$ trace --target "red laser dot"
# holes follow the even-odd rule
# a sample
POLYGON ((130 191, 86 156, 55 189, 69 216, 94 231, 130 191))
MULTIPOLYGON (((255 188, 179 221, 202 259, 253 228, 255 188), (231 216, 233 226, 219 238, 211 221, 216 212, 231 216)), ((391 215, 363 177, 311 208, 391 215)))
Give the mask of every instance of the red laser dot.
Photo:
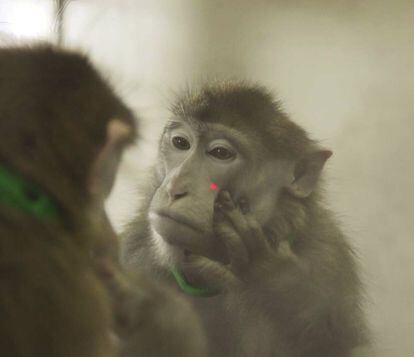
POLYGON ((211 183, 210 185, 210 189, 213 190, 217 190, 218 187, 216 183, 211 183))

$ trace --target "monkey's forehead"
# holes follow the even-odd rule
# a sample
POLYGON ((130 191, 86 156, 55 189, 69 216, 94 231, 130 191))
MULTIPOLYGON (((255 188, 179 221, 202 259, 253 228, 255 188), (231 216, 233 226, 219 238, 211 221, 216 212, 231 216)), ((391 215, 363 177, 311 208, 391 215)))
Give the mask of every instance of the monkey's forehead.
POLYGON ((273 129, 286 127, 295 125, 282 110, 280 105, 266 88, 255 84, 239 81, 225 81, 223 82, 213 82, 206 85, 197 90, 189 90, 181 94, 177 99, 171 109, 173 115, 188 121, 192 121, 196 120, 199 123, 222 123, 229 127, 237 128, 266 133, 273 129))
POLYGON ((195 126, 202 126, 211 123, 219 123, 229 128, 236 129, 245 134, 259 140, 264 148, 279 156, 290 158, 297 158, 309 149, 313 144, 305 130, 292 121, 282 109, 280 104, 267 89, 262 86, 252 83, 240 81, 210 82, 197 90, 188 90, 180 95, 171 109, 173 115, 195 126))
POLYGON ((172 107, 172 112, 177 115, 184 116, 191 116, 196 117, 201 120, 210 120, 219 117, 222 112, 228 116, 236 116, 247 117, 254 116, 257 118, 261 116, 266 117, 274 117, 282 113, 277 102, 273 98, 271 94, 263 87, 243 82, 214 82, 204 86, 197 90, 189 90, 179 95, 172 107))

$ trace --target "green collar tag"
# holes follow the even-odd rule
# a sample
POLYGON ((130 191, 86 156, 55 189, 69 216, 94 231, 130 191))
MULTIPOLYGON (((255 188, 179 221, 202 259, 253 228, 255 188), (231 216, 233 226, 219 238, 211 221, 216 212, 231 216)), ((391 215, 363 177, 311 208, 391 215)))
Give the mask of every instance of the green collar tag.
POLYGON ((191 285, 187 282, 185 278, 180 271, 176 268, 172 268, 171 271, 176 281, 179 286, 186 294, 194 296, 203 297, 210 297, 218 294, 218 290, 207 288, 198 288, 191 285))
POLYGON ((23 177, 1 165, 0 166, 0 204, 5 204, 24 211, 33 215, 41 219, 57 218, 58 213, 57 207, 47 194, 46 194, 38 187, 32 183, 26 181, 23 177))

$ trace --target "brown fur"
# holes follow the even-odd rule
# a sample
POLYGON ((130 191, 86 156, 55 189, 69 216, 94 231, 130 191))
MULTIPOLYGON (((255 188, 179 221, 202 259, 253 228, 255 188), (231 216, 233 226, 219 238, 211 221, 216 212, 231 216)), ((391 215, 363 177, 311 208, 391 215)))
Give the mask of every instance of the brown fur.
POLYGON ((86 58, 78 54, 59 50, 46 46, 33 48, 5 48, 0 50, 0 164, 39 186, 58 206, 59 216, 55 219, 43 220, 23 211, 0 202, 0 316, 0 355, 9 357, 52 356, 110 356, 114 353, 110 340, 112 321, 109 303, 105 290, 96 274, 94 263, 91 259, 91 249, 102 240, 110 239, 112 232, 97 228, 96 223, 91 218, 100 204, 88 191, 88 182, 94 160, 106 143, 106 128, 110 119, 118 118, 131 127, 131 137, 121 144, 127 145, 134 137, 134 118, 129 110, 112 91, 86 58))
POLYGON ((94 161, 105 143, 107 125, 110 120, 117 118, 134 127, 133 115, 114 93, 86 58, 76 53, 59 51, 47 46, 35 48, 3 48, 0 53, 0 136, 0 158, 26 177, 40 185, 64 206, 78 212, 80 208, 91 203, 87 187, 88 176, 94 161))
POLYGON ((44 220, 0 202, 0 355, 10 357, 27 357, 178 356, 183 357, 202 356, 204 339, 199 322, 190 305, 167 288, 154 283, 140 274, 128 276, 120 269, 117 259, 117 241, 104 211, 103 201, 110 191, 122 151, 135 138, 135 123, 133 115, 84 56, 44 46, 32 48, 9 48, 0 50, 0 164, 43 190, 58 205, 57 219, 44 220))
MULTIPOLYGON (((263 237, 262 254, 254 259, 252 254, 248 263, 238 270, 226 261, 215 260, 210 252, 199 250, 188 258, 191 268, 207 282, 223 287, 221 294, 211 298, 187 297, 201 317, 208 338, 209 356, 333 357, 349 356, 353 348, 368 341, 361 307, 362 293, 353 251, 332 213, 324 207, 320 179, 315 183, 310 194, 306 191, 295 191, 293 184, 301 184, 301 178, 313 170, 315 162, 308 156, 315 152, 320 154, 322 165, 331 153, 320 149, 304 130, 290 120, 266 89, 246 83, 231 82, 208 85, 193 93, 186 93, 178 99, 172 110, 173 118, 188 124, 197 135, 203 135, 209 125, 219 123, 241 132, 249 137, 249 145, 243 153, 243 163, 238 171, 230 177, 223 188, 229 191, 236 204, 240 197, 247 197, 252 209, 249 215, 240 214, 238 206, 225 212, 226 221, 217 221, 217 209, 209 232, 221 228, 217 242, 226 241, 223 227, 233 239, 232 243, 242 247, 246 238, 255 244, 263 237), (278 177, 291 177, 282 170, 278 175, 265 170, 266 163, 273 163, 275 168, 292 168, 291 176, 294 181, 277 181, 278 177), (288 236, 293 236, 295 241, 286 248, 288 236), (260 210, 264 203, 271 209, 266 211, 260 210)), ((159 192, 168 191, 170 177, 167 169, 169 153, 168 142, 160 146, 160 160, 155 170, 153 181, 144 189, 151 190, 134 220, 126 228, 123 249, 123 262, 129 270, 144 269, 154 275, 154 279, 163 280, 175 285, 168 268, 170 263, 161 260, 159 253, 154 247, 148 212, 167 195, 159 192)), ((212 213, 210 192, 201 197, 196 185, 205 184, 199 170, 205 176, 212 164, 204 165, 200 156, 191 161, 193 153, 189 151, 184 162, 175 165, 174 184, 180 194, 164 204, 172 210, 175 206, 180 214, 193 218, 193 225, 206 226, 206 217, 212 213), (198 166, 191 171, 191 163, 198 166)), ((200 242, 214 239, 209 235, 197 238, 200 242)), ((178 243, 192 246, 193 241, 180 241, 177 236, 178 243)), ((175 249, 174 240, 170 238, 172 245, 165 249, 175 249)), ((240 258, 230 251, 229 257, 240 258)), ((198 155, 206 155, 201 148, 198 155)))

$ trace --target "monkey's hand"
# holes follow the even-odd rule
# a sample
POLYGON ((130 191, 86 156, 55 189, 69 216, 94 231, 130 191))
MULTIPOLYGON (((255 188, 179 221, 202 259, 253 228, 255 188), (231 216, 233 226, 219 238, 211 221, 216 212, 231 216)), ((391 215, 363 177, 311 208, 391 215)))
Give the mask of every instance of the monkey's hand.
POLYGON ((251 213, 247 200, 241 199, 236 205, 227 191, 221 191, 218 196, 215 209, 214 226, 215 234, 225 245, 228 257, 228 263, 222 263, 203 256, 190 255, 187 260, 187 264, 191 265, 191 269, 197 276, 197 281, 202 281, 209 287, 213 287, 222 291, 233 291, 239 288, 249 288, 259 282, 264 283, 268 274, 275 271, 275 265, 280 264, 281 258, 276 249, 271 247, 259 223, 251 213))

